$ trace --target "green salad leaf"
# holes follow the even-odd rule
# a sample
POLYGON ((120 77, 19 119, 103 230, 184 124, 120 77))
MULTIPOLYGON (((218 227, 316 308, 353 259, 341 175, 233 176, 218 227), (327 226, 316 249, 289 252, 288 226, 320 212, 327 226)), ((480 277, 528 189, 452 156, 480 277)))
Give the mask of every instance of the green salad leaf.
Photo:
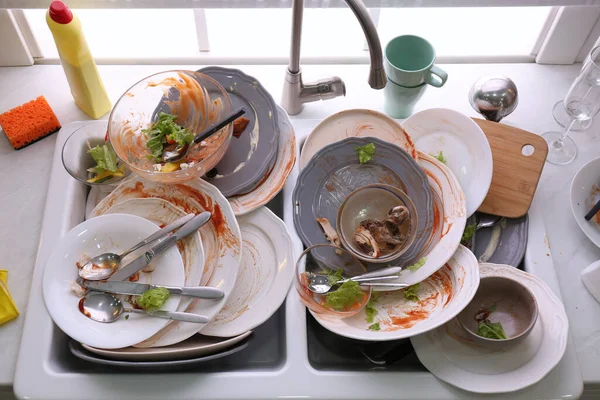
POLYGON ((360 164, 363 164, 368 162, 372 160, 375 153, 375 146, 372 142, 363 146, 359 146, 355 148, 355 150, 358 156, 360 164))
POLYGON ((367 328, 370 330, 376 331, 380 331, 381 330, 380 325, 379 323, 376 323, 371 325, 367 328))
POLYGON ((406 300, 413 301, 419 301, 418 292, 420 284, 418 283, 415 284, 410 286, 404 290, 404 297, 406 300))
POLYGON ((427 259, 427 257, 423 257, 416 263, 407 267, 407 269, 411 271, 415 271, 422 267, 426 263, 427 259))
POLYGON ((508 338, 503 328, 501 323, 494 323, 487 321, 480 322, 478 326, 477 335, 486 338, 499 340, 497 339, 506 339, 508 338))
POLYGON ((162 157, 163 149, 168 142, 175 143, 181 146, 192 143, 194 137, 193 133, 184 128, 176 123, 175 120, 177 116, 162 112, 159 113, 157 121, 152 124, 150 128, 141 130, 149 138, 145 145, 150 151, 151 153, 148 158, 155 161, 160 162, 162 157))
POLYGON ((93 158, 96 163, 96 167, 93 168, 93 172, 100 173, 106 171, 115 172, 120 170, 117 164, 117 158, 115 153, 111 146, 105 144, 103 145, 99 145, 89 149, 87 152, 93 158))
POLYGON ((444 164, 447 164, 447 161, 444 156, 442 151, 441 151, 437 154, 439 155, 431 154, 430 152, 430 155, 438 160, 444 164))
POLYGON ((160 309, 168 299, 170 294, 168 290, 164 288, 156 288, 145 291, 136 301, 137 305, 147 311, 152 311, 160 309))
POLYGON ((326 305, 336 310, 343 310, 348 308, 359 301, 363 295, 358 282, 350 280, 343 283, 337 290, 328 292, 326 295, 326 305))
POLYGON ((474 234, 476 230, 476 224, 472 224, 465 227, 461 240, 461 244, 466 245, 467 242, 471 239, 474 234))
POLYGON ((329 272, 328 275, 328 279, 329 285, 333 285, 332 286, 342 279, 343 279, 342 272, 343 272, 341 268, 339 268, 334 272, 329 272))
POLYGON ((380 293, 378 292, 372 292, 371 297, 369 301, 365 307, 366 321, 366 322, 371 323, 373 323, 375 317, 378 313, 377 308, 376 310, 375 306, 378 300, 380 293))

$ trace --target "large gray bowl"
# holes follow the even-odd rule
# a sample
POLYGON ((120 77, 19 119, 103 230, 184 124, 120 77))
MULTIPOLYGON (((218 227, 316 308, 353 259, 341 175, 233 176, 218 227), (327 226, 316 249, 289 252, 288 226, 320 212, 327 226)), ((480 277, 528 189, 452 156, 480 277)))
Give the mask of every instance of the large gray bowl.
POLYGON ((416 207, 418 222, 416 238, 408 250, 398 258, 389 262, 393 265, 409 265, 417 261, 432 232, 433 226, 433 197, 426 175, 413 158, 401 148, 388 142, 372 137, 352 137, 331 144, 318 151, 301 172, 293 192, 294 212, 294 223, 297 233, 306 247, 328 241, 316 218, 327 218, 331 225, 335 228, 338 209, 349 194, 357 188, 374 183, 388 184, 399 188, 410 197, 416 207), (365 164, 359 164, 355 148, 370 143, 375 145, 374 159, 365 164))

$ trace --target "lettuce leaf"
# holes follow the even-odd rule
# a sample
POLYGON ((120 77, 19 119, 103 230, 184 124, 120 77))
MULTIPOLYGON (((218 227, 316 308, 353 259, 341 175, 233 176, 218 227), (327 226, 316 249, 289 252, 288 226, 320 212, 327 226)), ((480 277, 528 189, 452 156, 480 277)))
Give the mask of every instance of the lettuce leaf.
POLYGON ((355 150, 358 156, 360 164, 363 164, 368 162, 372 160, 375 153, 375 146, 372 142, 363 146, 359 146, 355 148, 355 150))

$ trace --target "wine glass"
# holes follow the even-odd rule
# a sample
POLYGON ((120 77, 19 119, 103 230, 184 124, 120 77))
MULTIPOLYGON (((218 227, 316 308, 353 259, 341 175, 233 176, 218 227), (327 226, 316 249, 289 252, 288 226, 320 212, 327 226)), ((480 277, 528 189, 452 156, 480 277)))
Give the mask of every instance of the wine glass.
MULTIPOLYGON (((570 117, 567 113, 564 106, 564 102, 565 101, 561 100, 554 105, 552 113, 555 120, 559 125, 566 128, 571 121, 570 117)), ((571 131, 580 131, 587 130, 591 126, 593 122, 593 118, 586 121, 579 121, 575 122, 571 128, 571 131)), ((598 50, 600 46, 598 46, 592 49, 582 64, 582 70, 588 62, 592 59, 592 55, 599 56, 598 50)))
POLYGON ((577 148, 574 142, 568 135, 575 123, 580 122, 585 122, 591 120, 600 109, 600 62, 600 47, 593 50, 589 60, 584 66, 582 70, 571 86, 564 100, 565 110, 570 120, 564 132, 547 132, 542 135, 548 143, 549 149, 547 159, 548 162, 561 165, 567 164, 573 161, 577 154, 577 148))

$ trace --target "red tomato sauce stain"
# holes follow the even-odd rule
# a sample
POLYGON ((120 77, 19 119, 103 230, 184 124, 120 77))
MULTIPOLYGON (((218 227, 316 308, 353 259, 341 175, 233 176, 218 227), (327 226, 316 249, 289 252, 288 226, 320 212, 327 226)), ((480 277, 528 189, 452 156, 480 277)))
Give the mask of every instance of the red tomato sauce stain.
POLYGON ((445 298, 443 305, 444 309, 453 297, 453 288, 451 278, 449 274, 450 268, 447 263, 442 270, 438 271, 423 283, 428 283, 437 289, 429 296, 420 300, 411 310, 405 311, 402 316, 390 315, 391 324, 385 328, 386 332, 400 329, 407 329, 412 327, 421 321, 428 319, 430 313, 436 309, 439 301, 445 298))
POLYGON ((391 317, 392 324, 400 328, 405 329, 409 328, 413 326, 417 323, 428 318, 430 312, 423 310, 411 310, 407 312, 406 311, 406 315, 402 317, 391 317))
MULTIPOLYGON (((181 193, 196 200, 202 209, 198 209, 195 207, 190 207, 189 203, 163 193, 160 197, 182 208, 187 212, 196 214, 205 211, 210 211, 212 215, 210 223, 214 226, 218 238, 223 241, 225 247, 232 248, 236 247, 239 243, 238 239, 229 228, 225 217, 219 204, 213 202, 212 198, 206 196, 200 192, 188 186, 181 184, 176 184, 175 186, 181 193)), ((133 197, 143 198, 150 197, 144 191, 144 184, 141 182, 136 182, 135 187, 122 189, 125 196, 135 194, 133 197)))
POLYGON ((219 239, 223 241, 226 247, 235 247, 239 242, 237 237, 233 234, 229 228, 225 217, 219 204, 213 203, 213 199, 185 185, 179 184, 175 185, 180 191, 197 201, 204 210, 211 212, 212 215, 211 220, 219 239))
POLYGON ((84 315, 89 318, 92 315, 88 312, 90 311, 85 310, 84 305, 85 297, 81 298, 78 304, 79 311, 84 315))

